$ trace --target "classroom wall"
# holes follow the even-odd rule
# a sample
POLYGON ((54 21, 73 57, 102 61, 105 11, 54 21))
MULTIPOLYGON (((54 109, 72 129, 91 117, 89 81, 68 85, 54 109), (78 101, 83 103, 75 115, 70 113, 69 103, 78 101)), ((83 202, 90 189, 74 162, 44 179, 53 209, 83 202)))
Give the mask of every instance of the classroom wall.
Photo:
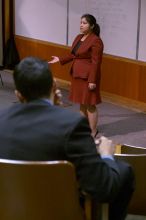
POLYGON ((137 28, 139 16, 139 0, 83 0, 79 0, 78 2, 69 0, 69 45, 70 45, 74 37, 79 31, 79 24, 80 18, 83 13, 89 13, 94 15, 101 28, 101 37, 104 43, 104 53, 109 54, 135 59, 136 59, 137 43, 137 38, 138 32, 137 28))
POLYGON ((29 37, 46 41, 58 43, 62 44, 66 44, 66 40, 67 30, 66 28, 67 24, 66 25, 67 17, 67 0, 34 0, 15 0, 15 32, 17 35, 29 37))
MULTIPOLYGON (((134 0, 122 0, 124 1, 116 0, 78 0, 78 8, 75 1, 68 0, 64 0, 61 6, 61 0, 55 0, 52 7, 56 7, 56 13, 48 11, 47 16, 52 15, 50 20, 48 16, 44 21, 41 17, 47 12, 46 8, 49 10, 51 3, 52 5, 52 0, 44 0, 44 4, 46 7, 43 14, 41 13, 41 9, 38 5, 42 4, 40 0, 37 1, 37 7, 32 0, 31 2, 27 0, 15 0, 15 34, 16 44, 21 58, 32 55, 48 60, 51 59, 52 54, 60 56, 68 52, 71 41, 75 32, 78 32, 80 16, 85 12, 88 7, 92 13, 98 6, 103 15, 100 13, 98 18, 102 23, 102 29, 105 36, 104 41, 106 49, 107 41, 109 46, 108 50, 109 54, 104 52, 102 67, 102 73, 101 88, 103 96, 106 96, 110 99, 114 97, 117 103, 118 101, 132 104, 137 102, 146 105, 146 63, 135 59, 130 59, 135 57, 137 46, 141 48, 145 48, 145 45, 137 44, 138 34, 143 34, 142 21, 137 19, 143 19, 144 15, 141 4, 145 7, 144 1, 134 0), (132 51, 132 56, 128 54, 127 57, 120 56, 121 49, 119 49, 124 47, 127 52, 132 51), (68 17, 56 16, 58 10, 59 11, 68 17), (108 31, 112 34, 113 38, 111 37, 109 41, 105 38, 108 36, 108 31), (105 21, 108 22, 108 18, 110 18, 110 27, 107 31, 108 24, 105 25, 105 21), (64 32, 65 26, 60 22, 66 20, 66 28, 67 32, 64 32), (112 53, 116 47, 118 41, 118 52, 112 53), (120 37, 121 41, 115 40, 114 37, 120 37), (48 35, 43 34, 43 27, 48 35), (121 16, 117 20, 116 24, 116 16, 121 16), (122 44, 122 39, 127 43, 122 44), (109 11, 107 8, 113 8, 109 11), (41 36, 47 36, 47 39, 41 36), (65 8, 63 12, 62 6, 65 8), (128 32, 128 28, 130 28, 130 32, 128 32), (67 41, 69 45, 66 47, 67 41), (128 26, 128 21, 131 24, 128 26), (118 15, 117 14, 116 10, 118 10, 118 15), (29 4, 30 7, 26 6, 29 4)), ((62 67, 58 64, 53 64, 52 69, 55 77, 70 83, 70 77, 68 73, 69 71, 70 65, 68 64, 62 67)), ((141 59, 145 60, 144 55, 141 59)))
POLYGON ((96 18, 101 28, 101 37, 104 43, 104 53, 112 55, 124 57, 132 59, 138 59, 146 62, 146 58, 145 54, 146 48, 143 35, 144 37, 146 33, 145 18, 146 5, 145 0, 80 0, 76 1, 70 0, 43 0, 43 5, 41 0, 37 0, 37 5, 35 0, 15 0, 15 34, 18 35, 32 38, 60 44, 70 46, 75 36, 79 33, 80 19, 81 15, 85 13, 89 13, 93 14, 96 18))
POLYGON ((139 46, 138 59, 141 60, 146 61, 146 24, 145 26, 146 18, 146 0, 141 0, 140 20, 139 33, 140 33, 139 38, 139 46))
MULTIPOLYGON (((115 100, 121 102, 123 101, 132 104, 132 100, 137 102, 141 102, 146 103, 146 63, 139 61, 132 60, 124 58, 108 55, 103 56, 102 70, 101 89, 105 95, 106 94, 110 98, 116 95, 115 100), (128 98, 126 99, 123 98, 128 98)), ((42 58, 46 60, 51 60, 51 56, 54 55, 60 56, 66 54, 69 50, 69 46, 64 46, 57 44, 49 43, 44 41, 36 40, 29 38, 18 36, 16 34, 15 38, 17 47, 20 54, 21 59, 27 56, 36 56, 42 58)), ((70 64, 62 66, 58 63, 51 65, 51 67, 55 77, 65 81, 70 82, 70 76, 69 74, 70 64)))

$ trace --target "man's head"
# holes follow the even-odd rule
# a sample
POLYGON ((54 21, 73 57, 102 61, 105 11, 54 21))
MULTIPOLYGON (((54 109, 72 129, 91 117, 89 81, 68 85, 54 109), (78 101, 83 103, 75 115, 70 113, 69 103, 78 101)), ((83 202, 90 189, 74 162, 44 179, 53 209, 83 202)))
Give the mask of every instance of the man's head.
POLYGON ((44 98, 50 97, 52 89, 53 83, 53 79, 51 71, 49 70, 48 63, 38 58, 32 57, 27 57, 22 60, 16 67, 13 74, 14 82, 16 87, 16 91, 15 92, 19 99, 23 102, 25 101, 28 102, 35 99, 44 98))

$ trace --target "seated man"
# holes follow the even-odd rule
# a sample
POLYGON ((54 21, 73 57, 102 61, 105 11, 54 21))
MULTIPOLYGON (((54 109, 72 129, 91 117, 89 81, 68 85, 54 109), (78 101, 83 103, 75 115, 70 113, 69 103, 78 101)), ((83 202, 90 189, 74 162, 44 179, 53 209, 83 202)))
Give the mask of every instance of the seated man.
POLYGON ((21 103, 16 103, 6 110, 0 113, 0 138, 1 142, 0 149, 0 158, 19 160, 48 161, 49 160, 67 160, 73 163, 75 167, 77 180, 79 181, 80 190, 88 193, 98 202, 110 202, 110 220, 121 220, 125 219, 127 207, 133 192, 133 183, 134 179, 132 170, 129 164, 121 162, 116 162, 113 157, 113 148, 110 142, 103 138, 101 138, 101 143, 99 147, 99 153, 97 154, 96 146, 93 139, 90 134, 91 132, 86 118, 77 112, 70 111, 61 107, 53 105, 50 99, 53 85, 53 80, 51 72, 48 67, 48 63, 37 58, 29 57, 22 60, 17 66, 14 71, 14 81, 16 88, 15 93, 21 103))

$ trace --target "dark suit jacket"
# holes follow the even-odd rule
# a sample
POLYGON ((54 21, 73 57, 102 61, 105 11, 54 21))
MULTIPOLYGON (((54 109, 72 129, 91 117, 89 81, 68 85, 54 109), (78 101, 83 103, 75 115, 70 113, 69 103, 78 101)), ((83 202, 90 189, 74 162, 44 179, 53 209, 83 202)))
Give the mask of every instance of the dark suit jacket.
MULTIPOLYGON (((63 64, 73 61, 71 69, 71 73, 73 77, 88 79, 88 82, 92 83, 96 83, 97 79, 100 78, 100 68, 102 60, 103 50, 103 44, 102 40, 93 33, 92 33, 84 40, 79 48, 76 52, 77 53, 73 54, 71 53, 66 56, 60 57, 60 63, 63 64)), ((71 52, 73 48, 74 48, 78 41, 80 41, 83 36, 84 35, 80 34, 75 39, 72 45, 71 52)))
POLYGON ((116 162, 109 159, 103 160, 97 155, 96 148, 94 141, 90 134, 90 129, 88 125, 87 119, 76 112, 69 111, 60 107, 54 106, 42 100, 38 100, 25 104, 15 104, 8 109, 0 113, 0 158, 22 160, 46 161, 51 160, 67 160, 73 163, 75 166, 77 176, 81 189, 89 193, 100 201, 107 200, 111 195, 114 196, 120 188, 120 174, 116 162))

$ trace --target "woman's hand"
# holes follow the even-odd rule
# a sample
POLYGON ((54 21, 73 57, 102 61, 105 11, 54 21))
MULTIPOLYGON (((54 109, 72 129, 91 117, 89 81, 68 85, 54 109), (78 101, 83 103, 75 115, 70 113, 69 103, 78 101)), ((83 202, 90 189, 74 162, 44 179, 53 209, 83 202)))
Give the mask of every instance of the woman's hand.
POLYGON ((52 56, 52 60, 47 62, 50 64, 54 64, 53 63, 59 62, 59 57, 55 56, 52 56))
POLYGON ((96 84, 94 83, 90 83, 89 82, 88 87, 90 90, 94 90, 96 88, 96 84))

